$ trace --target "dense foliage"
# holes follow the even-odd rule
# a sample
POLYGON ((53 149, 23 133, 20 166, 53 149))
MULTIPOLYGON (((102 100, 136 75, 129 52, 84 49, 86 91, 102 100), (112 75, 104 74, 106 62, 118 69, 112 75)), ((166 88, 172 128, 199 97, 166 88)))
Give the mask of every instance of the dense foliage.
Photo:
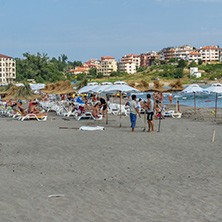
POLYGON ((61 80, 65 80, 66 78, 65 74, 68 67, 73 67, 82 65, 81 61, 76 61, 72 62, 68 61, 68 57, 67 56, 63 54, 56 59, 54 56, 51 60, 45 53, 42 54, 38 53, 35 55, 33 55, 29 53, 24 53, 23 55, 24 59, 16 58, 16 81, 25 81, 28 79, 33 79, 37 82, 55 82, 61 80))

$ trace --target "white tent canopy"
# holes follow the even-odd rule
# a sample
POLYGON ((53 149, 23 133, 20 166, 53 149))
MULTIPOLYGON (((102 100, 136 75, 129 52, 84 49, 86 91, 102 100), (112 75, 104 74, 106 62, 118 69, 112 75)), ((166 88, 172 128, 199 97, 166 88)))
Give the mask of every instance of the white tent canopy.
POLYGON ((87 86, 97 86, 99 84, 96 82, 90 82, 92 83, 88 83, 87 86))
POLYGON ((115 84, 113 85, 127 85, 127 83, 123 81, 117 81, 113 83, 115 84))
POLYGON ((114 85, 110 82, 102 82, 101 85, 114 85))
POLYGON ((181 92, 184 93, 199 93, 204 92, 204 89, 200 87, 200 86, 196 84, 191 84, 193 85, 190 85, 181 92))
POLYGON ((100 85, 96 87, 91 90, 90 91, 90 92, 97 93, 101 93, 106 89, 111 86, 109 85, 100 85))
POLYGON ((91 91, 91 90, 99 86, 97 85, 88 85, 83 87, 77 92, 78 94, 87 93, 91 91))
POLYGON ((209 92, 216 93, 222 93, 222 84, 218 83, 213 83, 211 86, 203 90, 205 91, 211 93, 209 92))
POLYGON ((141 92, 135 88, 131 87, 127 85, 120 85, 116 84, 118 85, 114 85, 107 87, 109 88, 104 89, 103 93, 104 92, 106 93, 110 93, 125 92, 141 92))

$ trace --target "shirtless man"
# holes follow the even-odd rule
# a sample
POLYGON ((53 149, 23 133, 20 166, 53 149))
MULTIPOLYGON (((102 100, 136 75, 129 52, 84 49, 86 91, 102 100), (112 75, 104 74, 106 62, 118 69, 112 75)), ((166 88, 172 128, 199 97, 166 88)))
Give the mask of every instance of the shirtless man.
POLYGON ((151 98, 151 96, 149 93, 147 96, 148 101, 146 105, 147 109, 147 113, 148 127, 148 131, 149 133, 153 133, 154 131, 153 117, 154 111, 154 102, 151 98))

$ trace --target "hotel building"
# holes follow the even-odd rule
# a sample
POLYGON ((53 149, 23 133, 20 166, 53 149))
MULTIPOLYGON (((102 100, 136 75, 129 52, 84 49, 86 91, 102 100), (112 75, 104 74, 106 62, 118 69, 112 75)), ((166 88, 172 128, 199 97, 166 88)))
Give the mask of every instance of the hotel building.
POLYGON ((99 65, 98 66, 97 70, 97 74, 101 72, 106 77, 110 76, 111 73, 117 71, 117 60, 116 62, 115 58, 108 56, 104 57, 101 57, 101 61, 99 65))
POLYGON ((140 56, 138 55, 127 55, 123 56, 120 63, 119 64, 119 70, 123 72, 125 72, 129 74, 133 74, 136 73, 137 67, 140 67, 140 56))
POLYGON ((0 54, 0 83, 13 83, 13 81, 16 77, 16 64, 15 60, 11 57, 4 55, 0 54))

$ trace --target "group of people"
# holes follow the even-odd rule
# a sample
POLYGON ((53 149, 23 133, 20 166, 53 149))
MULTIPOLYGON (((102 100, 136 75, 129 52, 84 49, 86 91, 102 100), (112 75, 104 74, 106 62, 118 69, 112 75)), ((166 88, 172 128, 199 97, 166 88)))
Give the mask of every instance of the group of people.
POLYGON ((152 133, 154 132, 154 128, 153 119, 157 119, 162 118, 160 119, 165 119, 165 118, 162 114, 161 110, 163 109, 162 105, 163 95, 160 99, 161 94, 156 94, 156 92, 153 96, 153 98, 152 100, 151 94, 147 94, 147 102, 144 102, 144 104, 140 98, 138 102, 136 102, 136 95, 132 95, 132 101, 130 101, 130 117, 132 132, 136 131, 135 130, 137 115, 137 113, 140 119, 141 117, 140 112, 141 108, 144 109, 144 110, 147 115, 148 128, 148 132, 152 133))
POLYGON ((75 107, 74 108, 74 103, 70 103, 70 107, 69 111, 75 112, 73 111, 76 110, 77 110, 79 115, 88 111, 92 112, 92 114, 94 117, 98 117, 99 115, 103 115, 104 118, 107 108, 107 103, 105 99, 101 97, 97 97, 93 95, 92 94, 89 98, 85 96, 85 97, 80 96, 76 97, 74 101, 75 101, 79 104, 75 107))

